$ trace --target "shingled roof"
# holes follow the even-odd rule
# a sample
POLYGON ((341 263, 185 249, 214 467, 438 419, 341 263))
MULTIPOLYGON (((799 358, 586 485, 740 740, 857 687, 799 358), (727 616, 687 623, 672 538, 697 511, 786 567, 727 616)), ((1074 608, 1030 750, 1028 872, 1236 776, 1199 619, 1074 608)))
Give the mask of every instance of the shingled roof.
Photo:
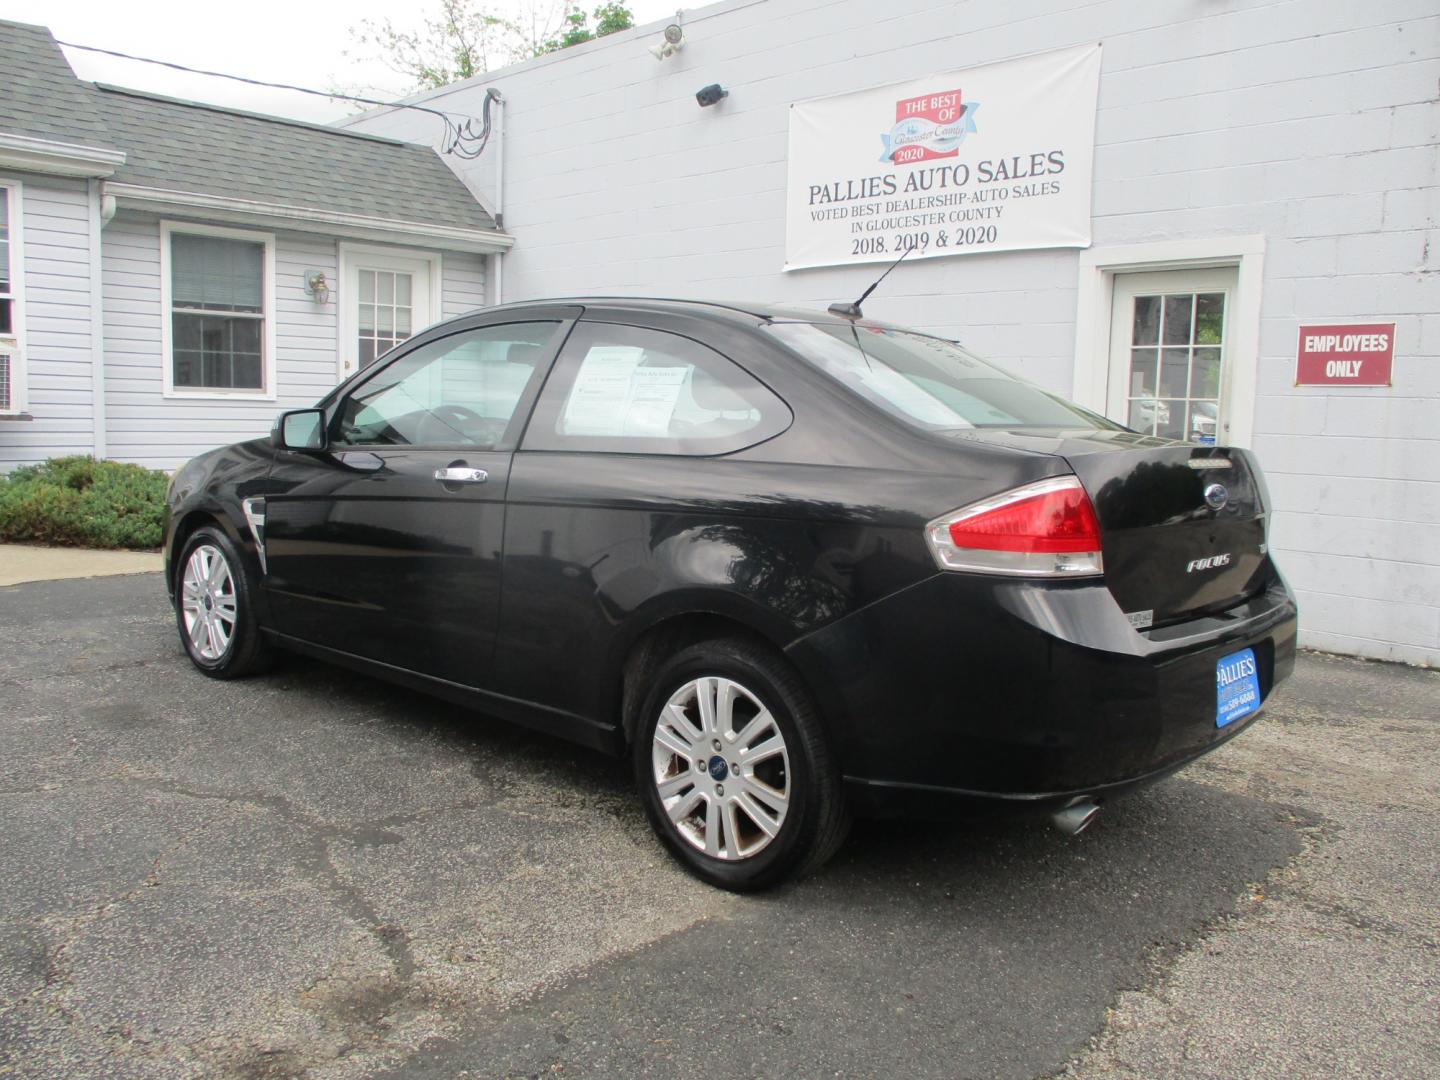
POLYGON ((111 183, 400 223, 410 223, 495 232, 493 220, 432 148, 352 131, 156 95, 132 89, 87 83, 77 79, 48 28, 0 20, 0 132, 74 145, 124 151, 126 158, 109 179, 111 183))
POLYGON ((73 145, 114 149, 100 119, 96 113, 85 85, 77 79, 48 29, 39 26, 0 20, 0 132, 73 145))
POLYGON ((479 229, 494 229, 493 220, 430 147, 265 115, 233 110, 105 85, 95 85, 92 95, 113 144, 127 154, 126 162, 115 171, 112 182, 380 218, 479 229))

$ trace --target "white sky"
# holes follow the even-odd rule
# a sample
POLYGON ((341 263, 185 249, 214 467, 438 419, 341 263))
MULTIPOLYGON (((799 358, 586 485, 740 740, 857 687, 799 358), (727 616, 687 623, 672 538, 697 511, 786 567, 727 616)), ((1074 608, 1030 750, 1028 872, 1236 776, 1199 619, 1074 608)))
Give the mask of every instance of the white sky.
MULTIPOLYGON (((362 63, 345 52, 364 54, 348 31, 363 20, 388 18, 399 28, 419 24, 426 10, 439 7, 431 0, 403 4, 390 0, 245 0, 226 4, 197 0, 0 0, 0 18, 48 26, 58 39, 216 71, 324 90, 362 86, 381 91, 377 97, 401 97, 408 89, 403 78, 377 63, 362 63)), ((80 77, 185 98, 321 122, 337 119, 358 107, 322 98, 190 75, 148 65, 67 48, 67 59, 80 77)), ((629 0, 638 26, 674 15, 676 0, 629 0)), ((561 0, 491 0, 486 6, 495 11, 515 11, 525 4, 549 9, 561 0)), ((581 5, 591 11, 598 0, 581 5)))

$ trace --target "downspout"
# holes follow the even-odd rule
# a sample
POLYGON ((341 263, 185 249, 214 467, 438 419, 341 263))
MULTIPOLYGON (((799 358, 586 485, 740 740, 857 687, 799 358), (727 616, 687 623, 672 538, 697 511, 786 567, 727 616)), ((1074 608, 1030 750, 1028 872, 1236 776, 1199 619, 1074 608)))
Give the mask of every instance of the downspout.
POLYGON ((91 299, 90 310, 90 346, 92 373, 93 457, 104 460, 108 455, 104 335, 105 331, 101 227, 114 216, 114 199, 104 195, 101 180, 91 178, 87 181, 89 209, 89 290, 91 299))
MULTIPOLYGON (((495 157, 494 214, 496 229, 504 230, 503 206, 504 186, 504 135, 505 99, 497 90, 487 90, 496 109, 493 134, 496 141, 495 157)), ((493 291, 494 303, 498 305, 504 302, 503 283, 503 252, 495 252, 492 257, 493 291)))

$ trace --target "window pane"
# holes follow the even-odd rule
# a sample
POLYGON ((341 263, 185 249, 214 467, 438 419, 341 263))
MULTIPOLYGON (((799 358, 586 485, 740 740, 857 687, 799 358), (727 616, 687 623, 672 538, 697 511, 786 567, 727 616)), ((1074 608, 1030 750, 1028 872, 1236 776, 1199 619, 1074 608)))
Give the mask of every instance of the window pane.
POLYGON ((1161 298, 1156 296, 1135 297, 1132 339, 1132 345, 1154 345, 1158 343, 1161 298))
POLYGON ((377 301, 382 304, 392 304, 394 300, 394 284, 395 274, 387 272, 378 272, 377 277, 377 301))
POLYGON ((13 301, 10 299, 0 300, 0 333, 9 334, 13 332, 12 317, 12 305, 13 301))
POLYGON ((1218 421, 1218 403, 1214 401, 1192 401, 1189 406, 1188 441, 1210 445, 1215 444, 1218 421))
POLYGON ((867 326, 862 333, 845 323, 816 324, 778 323, 769 329, 821 373, 873 405, 925 430, 954 430, 981 427, 1095 427, 1098 418, 1071 403, 970 354, 953 342, 909 332, 867 326))
POLYGON ((1127 427, 1144 435, 1153 435, 1162 416, 1168 422, 1168 407, 1151 398, 1131 400, 1127 427))
MULTIPOLYGON (((335 441, 346 445, 462 445, 493 447, 502 439, 520 398, 558 324, 551 321, 502 325, 456 334, 426 344, 386 364, 347 399, 340 410, 335 441)), ((382 337, 373 345, 382 351, 394 344, 395 338, 382 337)), ((362 364, 365 360, 365 342, 361 345, 362 364)))
POLYGON ((223 238, 176 233, 171 235, 172 304, 177 308, 202 308, 208 310, 262 312, 264 244, 223 238))
POLYGON ((1180 440, 1185 439, 1186 402, 1182 400, 1162 400, 1157 403, 1159 407, 1156 418, 1156 433, 1159 437, 1180 440))
POLYGON ((1162 350, 1159 394, 1168 397, 1183 397, 1187 394, 1190 349, 1186 348, 1167 348, 1162 350))
POLYGON ((375 271, 358 270, 359 284, 359 294, 358 301, 363 304, 373 303, 375 299, 375 271))
POLYGON ((173 382, 178 387, 258 390, 263 388, 263 355, 262 348, 263 320, 176 312, 172 317, 173 382))
POLYGON ((1218 398, 1219 394, 1221 374, 1221 350, 1217 348, 1195 348, 1190 384, 1189 395, 1196 398, 1218 398))
POLYGON ((1189 294, 1180 296, 1168 296, 1164 298, 1163 341, 1166 345, 1187 344, 1191 342, 1191 332, 1193 297, 1189 294))
POLYGON ((0 189, 0 293, 8 293, 11 289, 11 282, 9 252, 9 191, 0 189))
POLYGON ((1196 320, 1195 343, 1205 345, 1220 345, 1223 340, 1223 327, 1225 294, 1201 294, 1196 297, 1196 320))
POLYGON ((1156 392, 1158 350, 1154 348, 1136 348, 1131 351, 1131 366, 1128 393, 1129 397, 1142 397, 1153 396, 1156 392))
POLYGON ((412 275, 405 273, 395 275, 395 304, 406 306, 411 305, 412 275))
POLYGON ((679 335, 638 327, 582 323, 567 343, 531 432, 526 445, 542 449, 586 449, 603 452, 707 455, 729 452, 768 438, 789 426, 790 415, 780 399, 719 353, 679 335))

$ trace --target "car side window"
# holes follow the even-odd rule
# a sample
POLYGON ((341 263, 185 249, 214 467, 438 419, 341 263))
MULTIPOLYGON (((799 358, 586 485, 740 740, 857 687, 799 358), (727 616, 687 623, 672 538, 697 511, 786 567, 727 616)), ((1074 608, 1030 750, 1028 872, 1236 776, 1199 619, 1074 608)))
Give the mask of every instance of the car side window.
POLYGON ((525 438, 525 450, 580 450, 701 456, 728 453, 762 442, 789 427, 791 411, 773 392, 722 354, 685 336, 648 328, 616 324, 582 322, 573 330, 547 383, 525 438))
POLYGON ((331 444, 346 446, 472 446, 489 449, 500 443, 559 323, 553 322, 517 323, 485 327, 450 335, 420 346, 388 364, 358 386, 342 402, 332 422, 331 444))

